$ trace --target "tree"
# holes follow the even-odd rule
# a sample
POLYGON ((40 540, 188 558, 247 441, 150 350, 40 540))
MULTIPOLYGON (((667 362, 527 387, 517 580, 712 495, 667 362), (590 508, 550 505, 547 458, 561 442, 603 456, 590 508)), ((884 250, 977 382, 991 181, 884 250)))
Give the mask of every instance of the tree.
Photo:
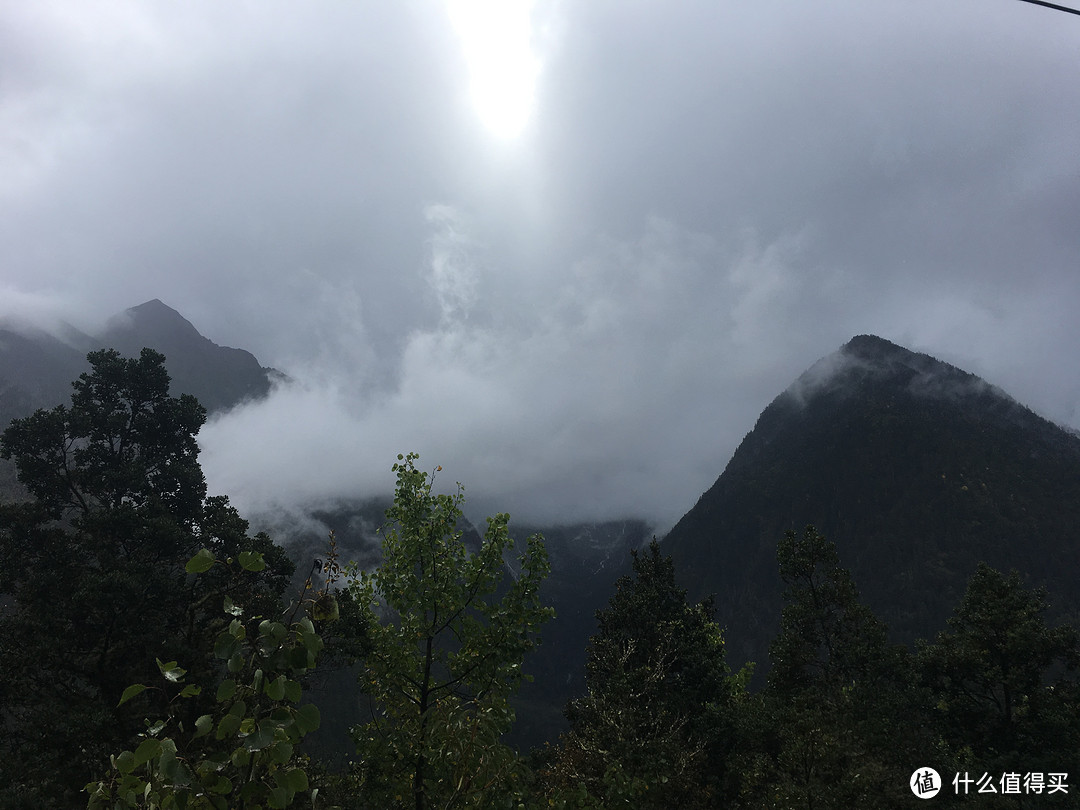
POLYGON ((433 476, 415 468, 416 453, 398 457, 396 494, 383 531, 383 564, 372 573, 360 572, 349 586, 358 603, 369 611, 370 650, 361 666, 360 685, 372 700, 372 722, 354 729, 363 793, 376 807, 473 807, 490 805, 512 788, 517 775, 515 754, 498 740, 515 718, 508 699, 521 681, 523 656, 538 643, 538 629, 553 613, 539 601, 539 586, 550 569, 540 535, 531 536, 509 583, 504 556, 512 546, 506 513, 488 518, 486 534, 475 553, 467 550, 460 528, 462 488, 454 496, 432 493, 433 476))
POLYGON ((870 677, 880 666, 880 655, 886 643, 886 628, 859 599, 857 589, 848 571, 840 566, 836 547, 811 526, 807 526, 801 537, 790 530, 779 543, 777 553, 780 575, 786 589, 780 632, 770 648, 771 671, 769 681, 774 689, 787 692, 822 686, 838 687, 870 677))
POLYGON ((587 696, 570 702, 566 711, 571 730, 563 737, 550 776, 555 788, 570 792, 580 783, 591 796, 609 806, 629 806, 646 808, 711 807, 721 803, 725 788, 726 758, 731 745, 731 711, 735 695, 741 692, 750 670, 733 679, 725 661, 723 633, 714 618, 711 599, 692 605, 687 602, 686 591, 676 586, 674 566, 655 540, 644 553, 632 550, 633 576, 621 577, 608 607, 597 612, 598 632, 591 639, 586 666, 587 696))
POLYGON ((1076 629, 1068 624, 1052 628, 1046 624, 1047 598, 1045 590, 1026 588, 1016 570, 1007 576, 980 562, 954 615, 933 644, 923 644, 918 653, 922 672, 935 697, 934 704, 947 740, 955 749, 966 752, 973 763, 982 771, 1039 771, 1080 772, 1080 687, 1080 640, 1076 629))
POLYGON ((841 567, 835 546, 809 525, 800 536, 790 530, 778 544, 779 571, 786 588, 780 630, 770 649, 771 670, 767 689, 753 701, 748 701, 740 718, 741 751, 739 760, 743 797, 748 804, 784 808, 905 806, 912 798, 907 783, 913 768, 925 760, 935 761, 940 752, 927 716, 927 697, 913 688, 914 674, 910 656, 904 648, 887 644, 885 627, 861 601, 849 571, 841 567))
MULTIPOLYGON (((200 715, 185 727, 182 704, 202 693, 198 684, 184 684, 187 671, 173 662, 156 661, 162 676, 161 687, 135 683, 124 690, 121 703, 155 687, 170 696, 168 717, 148 723, 138 745, 111 758, 111 777, 87 784, 89 810, 152 808, 187 808, 191 810, 225 810, 229 808, 284 808, 291 805, 297 793, 309 791, 308 774, 292 760, 295 745, 321 722, 318 708, 303 702, 302 677, 313 668, 324 643, 315 626, 320 619, 334 621, 336 602, 332 588, 337 563, 332 559, 323 571, 329 574, 321 591, 310 597, 311 577, 307 581, 300 600, 289 612, 286 622, 251 615, 226 595, 222 608, 230 623, 215 640, 213 654, 221 663, 221 674, 214 687, 214 710, 200 715)), ((220 563, 208 549, 203 549, 186 564, 188 573, 203 574, 220 563)), ((241 552, 237 563, 246 570, 260 571, 266 564, 259 552, 241 552)), ((318 789, 310 793, 313 805, 318 789)))
POLYGON ((154 659, 188 661, 192 679, 205 678, 215 664, 199 654, 224 622, 217 609, 226 590, 253 611, 275 609, 294 567, 266 535, 247 536, 247 524, 223 497, 207 497, 195 439, 206 413, 192 396, 171 397, 163 356, 146 348, 137 359, 124 358, 111 349, 90 353, 91 370, 74 383, 71 403, 12 422, 0 439, 0 456, 15 459, 20 479, 34 500, 0 508, 0 593, 7 594, 0 617, 0 671, 4 672, 0 707, 0 804, 72 805, 74 796, 108 760, 108 752, 124 746, 142 727, 146 714, 164 709, 151 692, 118 708, 123 688, 157 675, 154 659), (220 569, 196 579, 185 572, 185 563, 203 546, 224 559, 248 550, 262 552, 268 564, 261 573, 220 569))

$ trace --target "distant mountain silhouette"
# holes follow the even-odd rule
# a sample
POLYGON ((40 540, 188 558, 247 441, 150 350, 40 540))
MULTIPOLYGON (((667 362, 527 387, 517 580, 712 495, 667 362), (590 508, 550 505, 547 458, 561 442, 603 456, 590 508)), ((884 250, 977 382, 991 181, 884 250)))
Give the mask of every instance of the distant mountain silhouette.
POLYGON ((13 418, 27 415, 40 407, 50 407, 66 400, 71 393, 71 382, 87 369, 86 353, 94 347, 94 339, 69 326, 62 327, 59 335, 23 325, 17 326, 0 324, 0 430, 13 418))
POLYGON ((261 367, 254 355, 245 350, 219 346, 200 334, 196 328, 179 313, 155 299, 124 311, 110 320, 104 332, 97 340, 101 346, 116 349, 126 356, 136 356, 143 347, 150 347, 165 355, 174 393, 190 393, 197 397, 208 411, 225 410, 245 400, 263 397, 269 392, 272 379, 280 373, 261 367))
POLYGON ((726 627, 731 664, 753 660, 766 669, 768 646, 776 631, 782 602, 775 555, 776 543, 786 530, 813 524, 837 545, 842 562, 852 573, 865 600, 888 625, 899 642, 930 636, 942 629, 980 559, 1001 570, 1019 569, 1031 584, 1046 586, 1059 612, 1076 617, 1080 594, 1080 438, 1038 416, 986 381, 924 354, 917 354, 878 337, 863 335, 812 366, 766 408, 717 481, 667 535, 663 544, 693 596, 716 593, 719 619, 726 627))
POLYGON ((115 348, 126 356, 137 356, 143 347, 153 348, 166 356, 166 365, 172 379, 172 394, 191 393, 210 411, 225 410, 245 400, 265 396, 279 372, 261 366, 250 352, 217 345, 199 333, 197 329, 177 312, 155 299, 114 316, 101 334, 92 337, 66 324, 52 332, 24 325, 0 324, 0 430, 12 419, 65 402, 70 395, 72 381, 89 369, 85 354, 97 348, 115 348))

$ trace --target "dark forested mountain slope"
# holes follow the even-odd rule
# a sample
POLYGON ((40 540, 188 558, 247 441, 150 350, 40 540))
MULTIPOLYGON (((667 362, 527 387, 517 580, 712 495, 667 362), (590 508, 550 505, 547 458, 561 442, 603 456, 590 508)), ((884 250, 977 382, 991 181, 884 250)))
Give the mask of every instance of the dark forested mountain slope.
POLYGON ((811 523, 837 544, 842 563, 851 570, 866 602, 886 621, 897 641, 930 636, 942 627, 980 559, 1001 570, 1016 568, 1033 584, 1046 585, 1059 612, 1075 615, 1080 601, 1080 438, 1037 416, 988 383, 955 367, 872 336, 858 336, 811 368, 766 408, 718 480, 668 534, 664 544, 693 595, 716 593, 721 623, 726 625, 731 663, 754 660, 763 668, 782 606, 774 550, 782 533, 811 523))
POLYGON ((199 333, 197 329, 177 312, 156 299, 129 309, 112 319, 97 340, 102 347, 114 348, 128 356, 136 356, 145 345, 165 354, 174 392, 192 393, 210 412, 226 409, 242 401, 265 396, 278 372, 260 366, 256 358, 249 351, 217 345, 199 333))
POLYGON ((153 348, 166 356, 166 364, 172 380, 171 394, 191 393, 210 411, 227 409, 245 400, 266 395, 273 379, 281 375, 272 369, 263 368, 249 352, 217 345, 199 333, 197 329, 177 312, 156 299, 127 310, 111 319, 102 334, 90 336, 68 325, 52 332, 16 324, 0 324, 0 429, 13 418, 27 415, 39 408, 50 408, 67 400, 73 380, 89 369, 85 354, 97 348, 115 348, 126 356, 137 356, 143 347, 153 348))
POLYGON ((93 338, 80 332, 73 327, 64 327, 56 334, 22 324, 0 324, 0 429, 13 418, 26 415, 41 407, 51 407, 66 400, 71 393, 71 382, 89 368, 85 354, 96 346, 93 338))

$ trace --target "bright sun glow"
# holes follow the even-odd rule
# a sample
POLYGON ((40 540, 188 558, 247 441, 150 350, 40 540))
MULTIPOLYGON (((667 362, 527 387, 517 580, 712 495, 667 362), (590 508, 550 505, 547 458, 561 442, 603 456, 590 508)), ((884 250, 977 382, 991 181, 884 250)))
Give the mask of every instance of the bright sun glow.
POLYGON ((463 46, 470 74, 471 92, 478 115, 491 132, 501 137, 514 137, 521 132, 532 113, 539 62, 532 52, 531 33, 532 0, 448 0, 450 17, 463 46))

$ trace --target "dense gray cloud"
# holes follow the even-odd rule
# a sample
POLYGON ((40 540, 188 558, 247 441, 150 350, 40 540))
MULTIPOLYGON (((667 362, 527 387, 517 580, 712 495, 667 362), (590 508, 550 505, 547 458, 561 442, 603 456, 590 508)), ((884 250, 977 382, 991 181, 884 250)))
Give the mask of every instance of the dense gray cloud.
POLYGON ((479 59, 442 3, 81 3, 56 1, 0 7, 0 312, 90 320, 157 296, 180 311, 216 342, 245 347, 295 379, 266 402, 219 418, 203 432, 204 463, 212 485, 246 507, 386 491, 395 454, 412 448, 468 486, 473 505, 553 520, 641 515, 667 526, 712 482, 764 405, 806 367, 857 333, 874 333, 977 372, 1052 419, 1080 428, 1080 373, 1072 357, 1080 339, 1080 20, 1013 0, 965 0, 949 4, 548 2, 532 5, 533 116, 517 138, 494 135, 474 106, 479 59))

